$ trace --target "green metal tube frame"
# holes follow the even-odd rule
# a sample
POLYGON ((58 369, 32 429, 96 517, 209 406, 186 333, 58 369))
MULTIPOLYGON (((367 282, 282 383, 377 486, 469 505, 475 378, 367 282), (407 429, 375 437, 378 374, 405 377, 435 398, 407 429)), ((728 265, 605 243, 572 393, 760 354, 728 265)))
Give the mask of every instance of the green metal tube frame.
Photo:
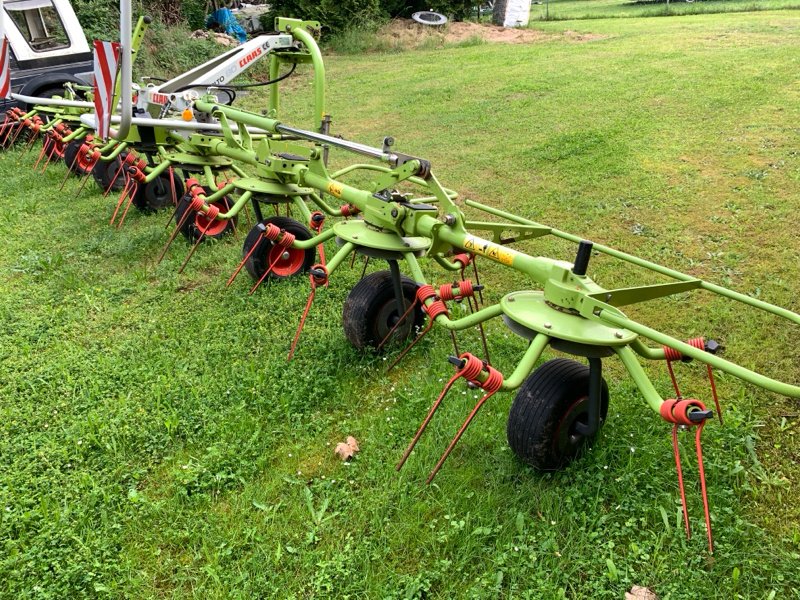
MULTIPOLYGON (((308 164, 298 164, 293 171, 296 181, 323 193, 327 192, 365 211, 372 211, 369 217, 376 220, 373 226, 402 235, 421 236, 432 240, 432 249, 447 248, 480 254, 526 275, 542 286, 545 298, 587 320, 597 321, 607 327, 619 327, 672 348, 685 355, 767 390, 793 397, 800 397, 800 387, 775 380, 693 347, 679 340, 633 321, 607 301, 616 293, 622 295, 626 303, 641 302, 696 287, 800 323, 800 316, 787 310, 602 245, 594 245, 595 250, 672 278, 687 285, 645 286, 623 290, 605 290, 583 275, 573 274, 571 264, 544 257, 534 257, 473 235, 466 230, 463 214, 429 170, 424 172, 424 182, 447 213, 444 219, 428 214, 414 215, 400 204, 377 200, 371 191, 360 189, 337 180, 341 176, 362 167, 355 165, 329 174, 320 159, 321 153, 318 146, 309 153, 308 164), (390 218, 387 203, 392 207, 390 218)), ((636 359, 636 354, 655 359, 663 358, 663 351, 652 350, 635 338, 633 343, 613 348, 652 409, 657 410, 662 400, 636 359)), ((266 118, 239 110, 200 101, 196 104, 199 110, 276 133, 289 129, 275 119, 266 118)), ((530 236, 551 235, 573 242, 581 242, 582 238, 467 199, 466 205, 504 219, 526 228, 530 236)), ((550 340, 540 333, 503 388, 508 389, 519 386, 550 340)), ((504 313, 498 304, 460 319, 451 320, 445 315, 436 316, 436 324, 452 330, 467 328, 504 313)), ((413 253, 406 253, 404 257, 417 284, 425 284, 425 278, 413 253)), ((382 167, 372 170, 389 174, 398 173, 409 166, 423 173, 423 161, 412 159, 393 169, 382 167)), ((455 270, 441 252, 432 251, 433 258, 448 270, 455 270)), ((352 249, 349 241, 335 256, 337 265, 352 249)), ((318 236, 304 243, 311 246, 319 240, 318 236)), ((224 148, 219 147, 221 154, 231 155, 224 148)), ((292 130, 302 136, 302 130, 292 130)), ((360 153, 361 147, 352 150, 360 153)))

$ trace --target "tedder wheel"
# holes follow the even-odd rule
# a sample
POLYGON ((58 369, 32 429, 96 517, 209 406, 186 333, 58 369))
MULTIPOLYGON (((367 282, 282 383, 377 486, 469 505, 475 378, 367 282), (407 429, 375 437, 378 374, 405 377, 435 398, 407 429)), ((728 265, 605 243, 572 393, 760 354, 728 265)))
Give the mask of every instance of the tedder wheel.
MULTIPOLYGON (((280 279, 288 278, 308 270, 314 263, 316 256, 316 248, 304 250, 293 248, 283 248, 268 240, 263 240, 253 252, 245 263, 245 267, 250 276, 255 280, 260 280, 268 267, 276 261, 270 272, 269 277, 280 279)), ((308 228, 301 223, 289 217, 273 216, 260 222, 265 225, 272 224, 294 235, 297 240, 308 240, 313 236, 308 228)), ((248 255, 259 238, 261 231, 256 225, 248 234, 243 244, 243 257, 248 255)))
MULTIPOLYGON (((377 271, 366 276, 353 287, 346 300, 343 310, 343 326, 346 337, 357 349, 378 348, 405 312, 398 305, 390 271, 377 271)), ((396 328, 390 341, 402 341, 416 336, 424 321, 424 314, 420 307, 416 306, 403 323, 396 328)), ((401 276, 402 288, 406 310, 414 302, 417 286, 409 277, 401 276)))
MULTIPOLYGON (((540 470, 556 470, 566 465, 578 456, 583 447, 598 435, 585 436, 578 431, 577 423, 588 424, 589 386, 589 367, 577 361, 559 358, 544 363, 529 376, 520 388, 511 406, 507 426, 507 437, 509 445, 516 455, 525 462, 540 470)), ((607 414, 609 397, 606 382, 602 379, 601 392, 600 421, 601 427, 607 414)))
POLYGON ((127 152, 121 152, 113 161, 98 161, 92 172, 94 179, 104 193, 110 187, 110 191, 114 191, 118 192, 122 190, 125 184, 125 177, 120 168, 121 163, 127 156, 127 152), (112 186, 112 177, 114 180, 112 186))
MULTIPOLYGON (((175 198, 182 198, 185 191, 183 180, 173 170, 171 177, 174 183, 170 184, 170 172, 164 172, 155 179, 145 184, 139 188, 133 200, 133 204, 142 212, 155 212, 166 207, 173 205, 173 184, 175 192, 175 198)), ((210 231, 205 235, 211 235, 210 231)), ((113 176, 113 173, 108 176, 113 176)))
MULTIPOLYGON (((191 243, 195 242, 205 230, 204 238, 219 239, 234 231, 237 217, 227 220, 216 220, 209 226, 209 219, 202 213, 195 213, 191 215, 184 216, 192 200, 191 195, 185 194, 180 199, 174 216, 176 223, 182 223, 181 232, 191 243)), ((227 212, 234 203, 226 196, 211 204, 218 207, 221 213, 227 212)), ((204 186, 205 194, 211 196, 211 188, 204 186)))
POLYGON ((68 143, 64 150, 64 160, 67 167, 73 173, 79 176, 88 175, 90 163, 85 154, 80 152, 80 148, 84 144, 84 140, 80 140, 76 139, 68 143))
MULTIPOLYGON (((65 87, 61 86, 55 86, 40 90, 30 95, 40 98, 52 98, 56 96, 64 98, 66 95, 65 87)), ((25 104, 21 107, 27 112, 33 109, 35 105, 33 104, 25 104)), ((42 114, 41 117, 47 123, 51 118, 46 114, 42 114)))

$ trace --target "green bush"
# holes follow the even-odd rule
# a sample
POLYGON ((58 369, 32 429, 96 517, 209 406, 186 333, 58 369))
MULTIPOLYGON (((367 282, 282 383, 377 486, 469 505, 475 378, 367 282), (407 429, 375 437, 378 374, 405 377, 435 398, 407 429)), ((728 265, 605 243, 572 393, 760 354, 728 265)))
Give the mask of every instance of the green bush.
POLYGON ((180 8, 181 16, 192 30, 201 29, 205 27, 206 11, 206 0, 183 0, 180 4, 180 8))
POLYGON ((184 28, 166 26, 155 20, 151 25, 146 36, 142 50, 137 57, 134 67, 135 78, 142 76, 152 76, 164 78, 169 78, 186 71, 220 54, 225 49, 208 39, 194 39, 189 37, 184 28))
POLYGON ((119 28, 119 10, 118 3, 111 0, 72 0, 72 5, 83 28, 88 40, 99 39, 107 40, 113 37, 116 38, 116 33, 119 28))
POLYGON ((311 0, 274 0, 271 4, 271 9, 265 18, 265 24, 271 28, 275 17, 289 17, 320 21, 326 30, 332 32, 340 32, 346 29, 373 27, 385 19, 399 16, 408 17, 415 12, 423 10, 433 10, 444 14, 456 20, 462 20, 470 15, 475 4, 473 0, 377 0, 323 0, 319 2, 311 0))
POLYGON ((414 0, 410 2, 405 2, 401 0, 382 0, 381 4, 384 11, 391 17, 399 16, 404 17, 409 17, 415 12, 419 11, 430 10, 441 13, 457 21, 463 20, 469 17, 477 4, 474 0, 414 0))
MULTIPOLYGON (((203 28, 205 22, 206 0, 181 0, 179 10, 175 10, 175 2, 171 0, 137 0, 133 5, 134 18, 146 14, 152 16, 154 20, 168 26, 185 25, 193 29, 203 28)), ((89 39, 109 39, 116 36, 119 24, 119 4, 117 0, 72 0, 73 7, 89 39)))
POLYGON ((337 31, 352 27, 367 27, 377 23, 382 19, 383 14, 379 0, 322 0, 318 2, 311 0, 276 0, 270 4, 270 9, 266 17, 268 23, 272 23, 276 17, 289 17, 307 20, 318 20, 327 31, 337 31))

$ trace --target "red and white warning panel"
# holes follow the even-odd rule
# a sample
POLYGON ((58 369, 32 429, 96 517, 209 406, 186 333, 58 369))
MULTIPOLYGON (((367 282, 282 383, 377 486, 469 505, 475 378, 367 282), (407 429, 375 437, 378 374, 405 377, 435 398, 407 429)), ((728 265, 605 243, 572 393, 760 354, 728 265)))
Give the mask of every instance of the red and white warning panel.
POLYGON ((108 140, 109 134, 111 117, 114 109, 112 105, 120 58, 120 44, 116 42, 107 42, 94 40, 94 99, 96 122, 96 132, 99 138, 108 140))
POLYGON ((7 38, 4 35, 0 41, 0 99, 9 99, 11 91, 11 80, 9 56, 9 43, 7 38))

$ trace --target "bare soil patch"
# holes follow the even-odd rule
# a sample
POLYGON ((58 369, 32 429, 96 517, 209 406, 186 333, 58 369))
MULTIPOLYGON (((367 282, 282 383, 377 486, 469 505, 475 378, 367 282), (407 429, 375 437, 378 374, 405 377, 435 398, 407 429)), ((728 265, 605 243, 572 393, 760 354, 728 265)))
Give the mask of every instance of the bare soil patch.
POLYGON ((388 40, 392 45, 412 48, 422 46, 441 44, 461 44, 475 39, 490 43, 528 44, 559 39, 574 42, 584 42, 607 38, 603 35, 570 31, 559 33, 550 33, 533 29, 504 28, 496 25, 471 22, 452 22, 442 27, 434 27, 421 25, 409 19, 394 19, 379 31, 379 36, 388 40))

